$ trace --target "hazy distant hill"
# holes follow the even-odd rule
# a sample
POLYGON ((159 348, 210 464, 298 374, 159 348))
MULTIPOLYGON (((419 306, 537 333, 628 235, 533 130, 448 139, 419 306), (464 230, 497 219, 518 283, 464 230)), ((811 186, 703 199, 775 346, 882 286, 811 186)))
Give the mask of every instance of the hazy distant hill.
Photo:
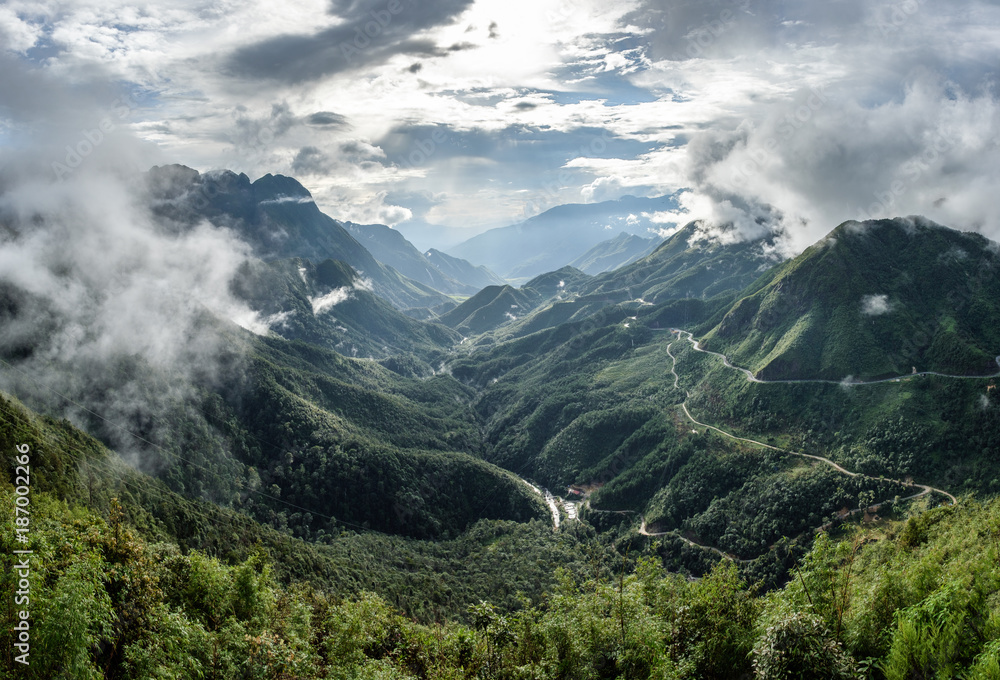
POLYGON ((308 191, 293 178, 268 174, 253 182, 244 174, 238 175, 229 171, 201 174, 183 165, 152 167, 147 178, 154 209, 162 217, 183 225, 206 219, 218 225, 231 228, 253 247, 256 255, 264 259, 306 258, 314 262, 333 259, 345 262, 371 281, 373 290, 399 308, 430 307, 448 301, 445 295, 421 283, 407 278, 391 267, 383 265, 336 221, 319 210, 308 191))
POLYGON ((663 240, 659 238, 645 238, 622 231, 617 237, 599 243, 584 254, 569 264, 592 276, 608 271, 612 271, 638 260, 651 252, 663 240))
POLYGON ((340 222, 343 227, 381 262, 394 268, 405 276, 447 294, 457 294, 472 295, 487 285, 503 282, 485 267, 478 267, 458 258, 453 258, 432 250, 425 254, 416 249, 399 231, 381 224, 362 225, 351 222, 340 222))
POLYGON ((676 209, 676 202, 672 196, 653 198, 639 198, 628 196, 617 200, 591 204, 571 204, 558 206, 516 225, 489 230, 449 249, 449 254, 486 266, 509 280, 524 280, 569 264, 612 235, 623 231, 636 234, 647 234, 649 229, 661 227, 650 219, 654 213, 676 209))
POLYGON ((482 265, 474 265, 466 260, 451 256, 439 250, 431 248, 423 254, 430 262, 446 275, 456 280, 472 286, 478 291, 489 285, 504 285, 504 280, 488 268, 482 265))
POLYGON ((801 255, 779 267, 746 292, 715 323, 706 336, 706 347, 729 354, 732 360, 765 378, 872 378, 921 371, 935 371, 952 374, 986 374, 998 371, 994 358, 1000 351, 1000 260, 998 245, 977 234, 958 232, 920 218, 844 223, 801 255))
POLYGON ((416 247, 422 250, 435 249, 444 250, 449 249, 467 240, 473 235, 484 232, 485 228, 452 227, 428 223, 418 219, 411 219, 393 226, 399 231, 416 247))

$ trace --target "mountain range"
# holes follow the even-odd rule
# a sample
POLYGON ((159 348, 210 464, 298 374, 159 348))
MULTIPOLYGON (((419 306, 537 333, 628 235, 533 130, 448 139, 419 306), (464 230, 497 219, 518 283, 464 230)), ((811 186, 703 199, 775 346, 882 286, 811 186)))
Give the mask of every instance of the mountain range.
POLYGON ((252 183, 246 175, 225 171, 203 174, 182 165, 152 167, 147 180, 151 202, 157 215, 176 225, 190 227, 205 219, 219 226, 230 228, 251 246, 258 257, 269 260, 298 257, 317 262, 332 258, 345 262, 371 283, 373 291, 400 309, 438 306, 450 300, 445 294, 425 284, 408 278, 393 268, 380 262, 335 220, 319 210, 308 190, 292 178, 267 174, 252 183))
POLYGON ((489 230, 447 250, 450 254, 487 267, 511 282, 520 283, 540 274, 557 269, 585 255, 591 248, 623 231, 633 234, 646 235, 651 231, 657 231, 665 225, 654 221, 659 213, 670 212, 678 209, 675 197, 640 198, 628 196, 617 200, 588 204, 570 204, 554 207, 519 224, 489 230))
POLYGON ((383 225, 361 225, 350 222, 339 223, 380 262, 392 267, 405 276, 447 294, 472 295, 488 285, 503 284, 502 280, 486 267, 473 265, 468 262, 433 249, 421 254, 399 231, 383 225))
MULTIPOLYGON (((712 236, 727 227, 691 222, 651 241, 626 232, 607 240, 608 222, 669 209, 670 197, 557 208, 517 227, 488 233, 467 248, 495 257, 499 271, 431 249, 421 253, 393 228, 337 221, 321 212, 308 192, 292 178, 199 172, 168 165, 142 179, 158 230, 179 235, 206 223, 235 235, 252 254, 227 284, 229 294, 256 314, 255 333, 200 308, 192 342, 215 350, 212 366, 164 366, 127 346, 74 361, 37 349, 63 346, 78 331, 60 326, 55 305, 34 335, 0 333, 5 388, 21 395, 0 400, 0 438, 9 449, 27 442, 35 453, 32 481, 47 519, 44 565, 74 554, 66 572, 52 571, 41 601, 63 602, 106 587, 82 571, 87 559, 116 565, 107 582, 120 617, 135 616, 131 631, 185 625, 230 654, 240 644, 276 644, 259 622, 294 621, 301 601, 332 631, 347 611, 375 626, 395 626, 360 591, 377 590, 408 615, 427 623, 464 621, 478 631, 453 640, 469 657, 499 659, 507 618, 530 611, 518 631, 584 592, 607 593, 606 609, 625 602, 628 579, 646 578, 654 565, 715 582, 725 570, 771 591, 816 577, 816 560, 845 561, 865 544, 848 541, 827 554, 823 536, 849 522, 884 521, 909 555, 932 538, 931 508, 966 493, 1000 494, 994 444, 1000 437, 1000 396, 995 388, 1000 350, 1000 247, 977 234, 962 233, 917 217, 844 223, 794 259, 776 259, 778 236, 721 242, 712 236), (288 591, 311 594, 256 601, 270 559, 288 591), (162 578, 170 595, 158 599, 145 585, 162 578), (575 222, 584 236, 560 250, 575 222), (137 569, 127 588, 113 579, 137 569)), ((6 277, 0 290, 1 327, 18 330, 35 293, 6 277)), ((156 637, 137 643, 121 630, 115 638, 133 664, 156 637)), ((81 656, 119 664, 99 643, 115 627, 110 622, 81 656)), ((5 216, 4 245, 21 239, 17 216, 5 216)), ((384 660, 384 640, 364 651, 384 660)), ((208 642, 197 663, 214 664, 208 642)), ((724 591, 750 597, 739 581, 724 591)))

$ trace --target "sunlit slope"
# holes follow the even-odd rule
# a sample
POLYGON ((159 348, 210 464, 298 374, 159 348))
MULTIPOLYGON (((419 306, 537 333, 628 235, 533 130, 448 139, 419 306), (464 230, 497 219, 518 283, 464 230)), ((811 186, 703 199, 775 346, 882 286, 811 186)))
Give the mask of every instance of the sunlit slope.
POLYGON ((705 331, 705 347, 728 354, 734 363, 747 367, 763 379, 818 378, 838 380, 851 376, 862 379, 928 371, 956 374, 988 374, 998 371, 994 358, 1000 351, 1000 262, 997 245, 977 234, 958 232, 917 218, 846 223, 749 290, 705 331))

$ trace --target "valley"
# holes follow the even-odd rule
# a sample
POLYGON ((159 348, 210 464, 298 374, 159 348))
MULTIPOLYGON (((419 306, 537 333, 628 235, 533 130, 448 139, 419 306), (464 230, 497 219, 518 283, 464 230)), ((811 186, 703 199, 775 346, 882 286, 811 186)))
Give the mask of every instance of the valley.
MULTIPOLYGON (((656 569, 671 587, 700 588, 724 578, 757 608, 763 593, 787 593, 823 545, 875 535, 975 501, 970 494, 1000 490, 1000 482, 967 470, 991 470, 988 439, 1000 431, 994 373, 984 369, 983 356, 997 357, 994 333, 956 306, 924 345, 902 348, 892 340, 900 333, 865 315, 863 300, 879 283, 861 284, 850 299, 831 297, 816 273, 829 266, 812 249, 785 263, 767 258, 767 239, 724 244, 703 240, 695 223, 679 229, 650 252, 593 276, 567 265, 515 286, 470 263, 421 253, 388 228, 337 222, 318 212, 303 188, 288 177, 207 176, 174 167, 153 172, 154 222, 180 240, 197 232, 199 219, 215 220, 254 246, 256 255, 234 269, 228 292, 258 320, 254 331, 208 312, 192 318, 189 333, 210 350, 198 371, 181 371, 123 347, 100 358, 105 377, 85 382, 62 380, 88 365, 72 355, 55 364, 35 360, 61 339, 60 321, 33 329, 30 345, 6 345, 8 398, 3 409, 5 446, 26 441, 39 452, 37 492, 56 532, 69 531, 64 512, 82 513, 88 526, 128 527, 132 548, 148 556, 134 566, 169 584, 205 569, 216 579, 246 579, 247 569, 263 575, 253 588, 292 608, 291 592, 307 592, 314 614, 334 606, 350 617, 369 607, 395 609, 421 626, 472 626, 487 644, 498 621, 546 621, 559 597, 583 598, 579 587, 625 589, 656 569), (809 363, 802 318, 850 320, 817 365, 809 363), (365 251, 366 228, 378 239, 377 252, 419 278, 413 280, 365 251), (905 360, 930 363, 917 372, 885 375, 882 367, 905 360), (449 296, 487 284, 461 301, 449 296), (279 223, 289 240, 268 237, 279 223), (209 184, 211 201, 192 200, 209 184), (126 408, 115 397, 131 394, 126 408)), ((215 621, 239 617, 247 602, 216 613, 164 592, 215 645, 222 641, 215 621)), ((892 221, 837 235, 837 245, 865 254, 864 239, 897 238, 900 225, 892 221)), ((52 302, 10 285, 4 291, 8 324, 52 302)), ((940 239, 971 245, 942 227, 922 225, 906 238, 928 242, 911 253, 940 251, 940 239)), ((993 284, 981 276, 949 298, 974 306, 993 284)), ((924 327, 926 304, 912 313, 901 299, 891 322, 924 327)), ((123 627, 114 648, 139 653, 123 627)), ((973 267, 970 257, 937 262, 943 269, 973 267)), ((119 560, 115 539, 107 538, 102 560, 119 560)), ((992 250, 980 247, 980 271, 993 266, 992 250)))

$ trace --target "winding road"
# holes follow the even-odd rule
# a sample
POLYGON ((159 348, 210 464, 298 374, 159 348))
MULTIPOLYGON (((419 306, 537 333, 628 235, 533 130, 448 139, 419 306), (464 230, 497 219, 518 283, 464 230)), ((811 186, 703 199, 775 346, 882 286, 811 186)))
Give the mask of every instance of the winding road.
MULTIPOLYGON (((714 426, 699 421, 693 417, 687 405, 687 401, 690 397, 690 392, 685 389, 685 401, 680 404, 686 417, 697 426, 712 430, 725 437, 825 464, 842 474, 852 477, 861 477, 878 481, 878 478, 849 470, 825 457, 781 448, 759 441, 734 435, 714 426)), ((684 333, 695 350, 721 358, 725 366, 742 372, 750 382, 763 383, 773 382, 780 383, 821 383, 844 384, 840 381, 818 380, 783 380, 769 381, 757 379, 749 370, 732 365, 725 355, 703 349, 690 332, 671 328, 672 333, 678 333, 678 340, 684 333)), ((738 563, 746 563, 751 561, 725 552, 713 546, 698 543, 682 535, 676 531, 654 532, 648 531, 645 518, 640 515, 641 522, 639 533, 646 536, 674 536, 691 545, 705 549, 738 563)), ((925 485, 899 480, 888 480, 919 491, 899 500, 910 500, 936 493, 948 498, 952 505, 958 500, 951 494, 941 489, 925 485)), ((679 377, 676 371, 677 358, 671 351, 674 340, 667 345, 666 351, 672 362, 670 371, 674 378, 674 387, 680 390, 679 377)), ((953 376, 932 372, 926 372, 911 375, 933 375, 960 379, 997 377, 1000 373, 991 376, 953 376)), ((889 501, 851 510, 847 516, 878 509, 889 501)), ((852 385, 874 384, 899 380, 899 377, 880 380, 864 382, 860 381, 848 383, 852 385)), ((819 531, 830 527, 832 523, 827 523, 815 529, 819 531)), ((1000 367, 1000 357, 996 357, 998 365, 1000 367)))
MULTIPOLYGON (((879 479, 868 475, 851 471, 825 457, 784 449, 759 441, 734 435, 714 426, 697 421, 691 414, 686 404, 691 392, 685 390, 685 401, 680 405, 690 421, 698 426, 707 428, 732 439, 749 443, 769 449, 820 462, 828 465, 840 473, 853 477, 863 477, 869 479, 879 479)), ((671 329, 672 333, 685 334, 695 350, 722 358, 726 366, 743 372, 751 382, 764 383, 807 383, 811 382, 841 384, 837 381, 816 380, 766 381, 755 378, 749 370, 732 365, 725 355, 702 349, 699 342, 695 341, 691 333, 677 329, 671 329)), ((922 490, 918 493, 900 500, 912 499, 931 493, 938 493, 948 498, 953 505, 958 501, 951 493, 926 485, 917 484, 900 480, 889 480, 910 488, 922 490)), ((674 387, 680 389, 679 376, 676 372, 677 358, 670 352, 673 341, 667 345, 666 350, 672 361, 671 372, 674 377, 674 387)), ((953 378, 989 378, 995 376, 950 376, 938 373, 926 372, 912 375, 934 375, 953 378)), ((849 383, 853 385, 875 384, 899 379, 892 378, 875 381, 849 383)), ((862 511, 868 508, 859 508, 852 512, 862 511)), ((1000 357, 996 357, 999 365, 1000 357)))
MULTIPOLYGON (((891 481, 918 492, 898 500, 912 500, 934 493, 946 497, 953 505, 957 503, 956 497, 946 491, 931 486, 900 480, 880 478, 849 470, 825 457, 782 448, 756 440, 734 435, 715 426, 700 422, 690 412, 686 402, 691 396, 689 391, 685 390, 685 401, 679 404, 685 415, 695 426, 702 427, 734 440, 810 460, 829 466, 841 474, 852 477, 860 477, 877 481, 891 481)), ((679 329, 670 329, 671 333, 676 333, 679 340, 684 334, 696 351, 712 355, 721 359, 726 367, 742 372, 748 381, 756 383, 800 384, 809 383, 834 384, 855 386, 895 382, 904 378, 928 375, 957 379, 979 379, 1000 377, 1000 372, 990 375, 951 375, 928 371, 890 378, 868 381, 841 381, 817 379, 783 380, 764 380, 756 378, 748 369, 733 365, 724 354, 703 349, 690 332, 679 329)), ((692 546, 707 550, 738 563, 747 563, 754 560, 741 558, 723 551, 713 546, 696 542, 677 531, 649 532, 644 516, 640 515, 639 533, 647 537, 674 536, 692 546)), ((564 506, 570 519, 577 519, 577 505, 555 497, 547 489, 543 490, 521 478, 533 491, 543 497, 552 514, 554 530, 559 528, 561 516, 559 509, 560 503, 564 506)), ((672 361, 670 371, 674 379, 674 388, 680 389, 679 376, 676 370, 677 358, 671 351, 674 339, 665 348, 672 361)), ((850 510, 845 516, 877 510, 890 501, 884 501, 880 503, 850 510)), ((636 514, 632 511, 601 510, 590 508, 588 499, 582 505, 592 512, 619 514, 636 514)), ((832 522, 816 527, 815 531, 825 530, 831 526, 832 522)), ((995 360, 1000 368, 1000 355, 995 360)))
MULTIPOLYGON (((849 377, 841 380, 813 379, 797 379, 765 380, 757 378, 749 369, 733 365, 725 355, 701 348, 700 341, 694 341, 692 333, 678 329, 670 329, 670 333, 686 334, 695 350, 721 358, 725 366, 742 372, 750 382, 766 384, 798 384, 815 383, 856 386, 895 382, 903 379, 928 375, 956 379, 984 379, 1000 377, 1000 370, 996 373, 987 375, 953 375, 930 371, 919 372, 881 379, 866 381, 854 380, 849 377)), ((1000 369, 1000 356, 996 356, 995 361, 1000 369)))

